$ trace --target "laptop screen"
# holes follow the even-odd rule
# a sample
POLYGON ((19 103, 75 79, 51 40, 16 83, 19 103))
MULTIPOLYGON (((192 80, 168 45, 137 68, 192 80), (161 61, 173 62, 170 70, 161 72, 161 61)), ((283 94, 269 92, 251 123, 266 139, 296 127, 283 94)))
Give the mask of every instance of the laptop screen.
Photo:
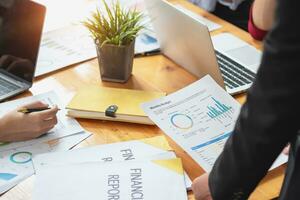
POLYGON ((35 70, 41 37, 43 26, 45 11, 45 7, 28 0, 0 0, 0 72, 25 80, 31 83, 33 79, 35 70))

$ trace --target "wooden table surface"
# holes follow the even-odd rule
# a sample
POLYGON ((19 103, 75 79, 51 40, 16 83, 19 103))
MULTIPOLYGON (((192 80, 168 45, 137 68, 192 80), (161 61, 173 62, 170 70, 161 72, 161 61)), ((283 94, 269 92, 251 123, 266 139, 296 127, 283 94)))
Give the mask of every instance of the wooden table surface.
MULTIPOLYGON (((162 91, 167 93, 171 93, 185 87, 198 79, 170 60, 160 54, 156 56, 136 58, 134 62, 133 74, 129 81, 124 84, 120 84, 101 81, 97 60, 95 59, 59 70, 36 79, 32 88, 27 92, 17 97, 18 98, 25 96, 38 94, 54 90, 62 100, 66 102, 81 88, 91 84, 98 84, 105 87, 125 88, 152 91, 162 91)), ((80 147, 124 141, 147 138, 164 134, 157 126, 140 125, 127 123, 111 122, 106 121, 78 119, 82 127, 94 135, 83 142, 78 146, 80 147)), ((262 49, 262 44, 252 39, 248 33, 209 13, 191 4, 184 0, 169 0, 173 3, 181 4, 182 6, 215 22, 222 25, 222 28, 212 32, 212 36, 223 32, 229 32, 260 49, 262 49)), ((278 196, 283 179, 283 175, 285 166, 281 166, 268 174, 249 198, 261 200, 274 198, 278 196)), ((34 177, 31 177, 0 197, 0 199, 7 200, 27 200, 31 199, 34 177)), ((178 157, 182 158, 185 169, 192 180, 204 172, 198 164, 185 152, 168 137, 169 143, 175 150, 178 157)), ((242 104, 245 100, 247 95, 243 94, 234 97, 242 104)), ((193 194, 189 192, 189 199, 194 199, 193 194)), ((42 0, 47 3, 54 0, 42 0)), ((63 0, 59 1, 68 1, 71 5, 71 1, 63 0)))

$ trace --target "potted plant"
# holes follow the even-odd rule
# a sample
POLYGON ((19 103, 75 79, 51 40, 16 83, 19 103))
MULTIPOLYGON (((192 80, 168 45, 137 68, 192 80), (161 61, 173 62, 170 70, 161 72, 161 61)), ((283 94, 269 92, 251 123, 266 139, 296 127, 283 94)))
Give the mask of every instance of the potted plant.
POLYGON ((104 12, 98 9, 92 13, 92 17, 83 22, 83 24, 90 32, 95 42, 97 51, 98 58, 101 77, 102 81, 125 82, 131 77, 134 55, 135 38, 136 38, 138 34, 144 27, 141 23, 143 19, 143 14, 135 10, 133 10, 122 8, 118 0, 110 6, 107 4, 105 0, 102 0, 104 5, 104 12))

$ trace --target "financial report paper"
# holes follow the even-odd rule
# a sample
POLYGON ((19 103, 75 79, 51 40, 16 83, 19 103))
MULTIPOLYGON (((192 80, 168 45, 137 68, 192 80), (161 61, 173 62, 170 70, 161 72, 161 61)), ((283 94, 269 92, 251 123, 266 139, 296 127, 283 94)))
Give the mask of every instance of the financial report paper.
MULTIPOLYGON (((142 106, 145 112, 150 118, 154 122, 169 136, 178 144, 207 172, 211 171, 213 165, 223 149, 225 143, 232 133, 241 108, 240 104, 224 90, 209 76, 205 76, 205 77, 181 90, 162 98, 143 104, 142 106)), ((273 168, 286 162, 287 159, 281 155, 275 166, 271 167, 273 168)))

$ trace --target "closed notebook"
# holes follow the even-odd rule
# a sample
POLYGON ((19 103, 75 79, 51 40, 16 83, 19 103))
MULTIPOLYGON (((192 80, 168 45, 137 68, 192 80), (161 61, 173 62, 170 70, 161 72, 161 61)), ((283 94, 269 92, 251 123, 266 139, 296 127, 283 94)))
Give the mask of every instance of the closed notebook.
POLYGON ((121 89, 102 87, 94 85, 83 89, 78 92, 67 106, 68 112, 68 116, 79 118, 85 118, 107 120, 128 122, 146 124, 154 124, 145 114, 140 105, 145 102, 158 98, 165 96, 165 93, 144 91, 137 90, 121 89), (105 115, 105 110, 112 105, 116 105, 118 108, 115 114, 115 117, 110 117, 105 115))

